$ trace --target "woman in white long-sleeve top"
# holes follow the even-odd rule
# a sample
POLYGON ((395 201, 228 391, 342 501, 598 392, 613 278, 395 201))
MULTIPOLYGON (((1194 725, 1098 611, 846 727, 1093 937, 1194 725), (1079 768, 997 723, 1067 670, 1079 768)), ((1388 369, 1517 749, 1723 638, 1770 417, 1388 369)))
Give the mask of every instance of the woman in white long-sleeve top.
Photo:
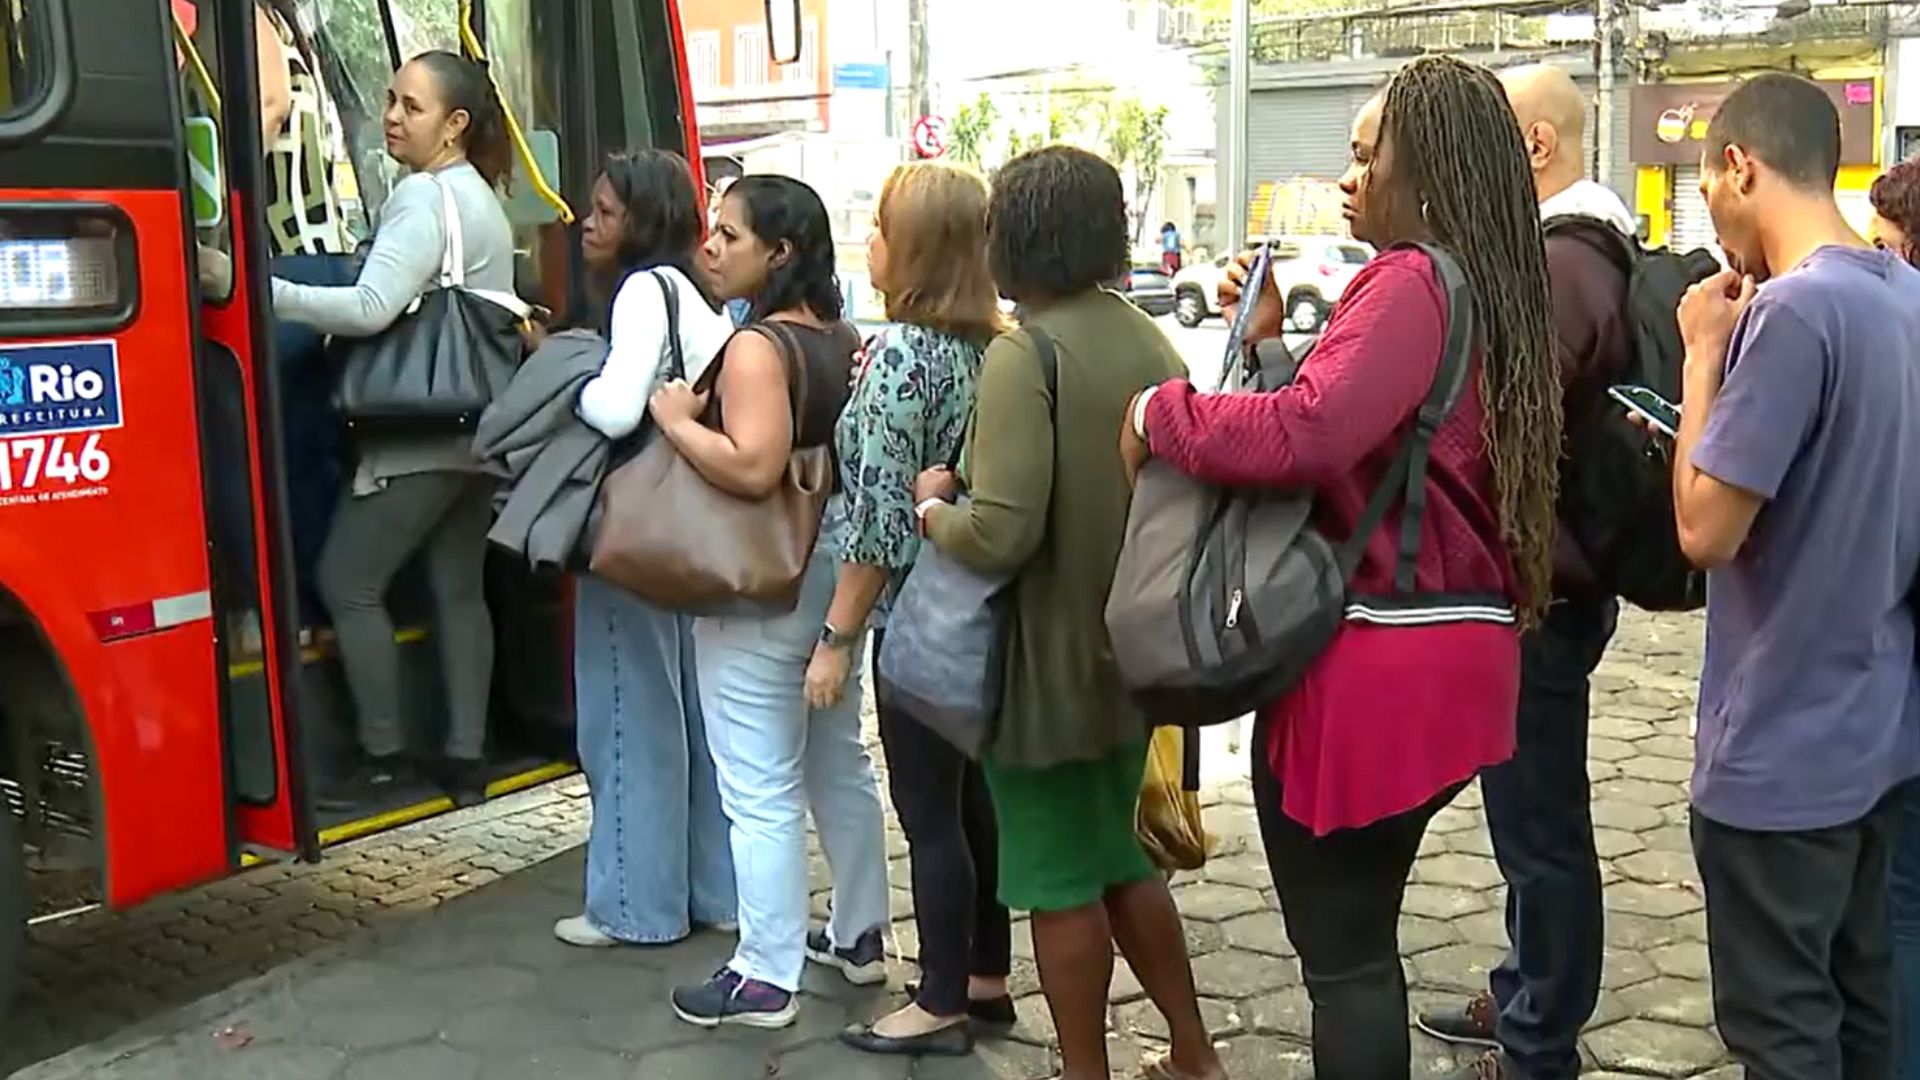
MULTIPOLYGON (((578 748, 593 799, 583 914, 559 920, 553 931, 563 942, 584 947, 669 943, 685 937, 695 925, 731 928, 737 899, 728 834, 699 704, 690 616, 654 607, 591 574, 580 575, 577 588, 574 668, 578 748)), ((697 380, 732 335, 731 319, 713 306, 692 260, 702 237, 700 212, 689 163, 671 152, 646 150, 611 158, 595 186, 593 206, 582 232, 583 258, 611 302, 606 319, 610 352, 601 372, 582 388, 576 412, 584 422, 616 442, 616 462, 637 451, 649 399, 657 383, 682 374, 671 370, 670 328, 677 326, 685 379, 697 380)))
MULTIPOLYGON (((402 716, 399 652, 385 598, 394 574, 417 553, 424 554, 447 693, 449 722, 440 779, 458 804, 484 800, 482 768, 494 643, 482 579, 492 486, 472 454, 470 435, 356 437, 357 462, 319 559, 317 584, 334 622, 345 672, 356 706, 362 759, 348 775, 322 789, 316 802, 322 809, 347 810, 378 803, 413 771, 402 716)), ((355 284, 330 288, 273 280, 274 315, 338 337, 364 339, 386 331, 439 276, 448 231, 442 185, 452 194, 464 243, 466 281, 471 289, 513 292, 513 240, 498 194, 510 171, 512 151, 499 104, 484 68, 455 54, 434 51, 415 58, 393 76, 384 117, 387 151, 412 173, 396 185, 382 209, 373 244, 355 284)))

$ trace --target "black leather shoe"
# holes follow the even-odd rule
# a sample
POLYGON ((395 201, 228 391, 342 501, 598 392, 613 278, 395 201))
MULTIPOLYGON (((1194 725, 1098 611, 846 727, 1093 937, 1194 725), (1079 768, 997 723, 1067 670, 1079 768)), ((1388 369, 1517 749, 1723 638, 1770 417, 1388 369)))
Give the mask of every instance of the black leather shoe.
POLYGON ((965 1056, 974 1050, 974 1041, 968 1022, 962 1021, 934 1031, 914 1036, 896 1038, 877 1035, 870 1024, 855 1025, 843 1031, 840 1038, 844 1044, 854 1049, 871 1054, 909 1056, 965 1056))

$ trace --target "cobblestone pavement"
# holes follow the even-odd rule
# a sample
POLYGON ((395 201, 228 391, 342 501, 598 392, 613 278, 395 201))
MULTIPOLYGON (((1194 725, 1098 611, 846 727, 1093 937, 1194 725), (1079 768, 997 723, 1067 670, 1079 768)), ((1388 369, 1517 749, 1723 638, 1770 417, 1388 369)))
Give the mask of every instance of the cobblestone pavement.
MULTIPOLYGON (((116 994, 123 964, 138 964, 141 987, 174 982, 165 1004, 346 936, 351 946, 298 962, 19 1074, 20 1080, 220 1078, 537 1078, 929 1080, 1050 1077, 1056 1065, 1025 926, 1018 928, 1014 979, 1022 1020, 1014 1035, 969 1059, 914 1062, 859 1058, 832 1040, 843 1024, 881 1012, 910 974, 914 949, 903 844, 893 836, 896 936, 900 955, 888 990, 854 991, 834 977, 811 971, 800 1022, 787 1032, 706 1034, 678 1023, 664 1004, 668 987, 704 977, 727 957, 732 939, 711 933, 670 949, 580 952, 552 941, 550 920, 577 909, 581 856, 578 849, 480 889, 478 884, 579 840, 581 801, 554 793, 489 806, 481 818, 368 842, 317 868, 274 868, 202 890, 169 905, 41 936, 36 960, 43 1024, 70 1008, 106 1016, 93 997, 116 994)), ((1583 1042, 1592 1076, 1733 1077, 1711 1028, 1702 906, 1686 833, 1687 721, 1699 659, 1698 620, 1628 616, 1597 679, 1590 767, 1608 897, 1607 955, 1601 1004, 1583 1042)), ((1244 781, 1211 786, 1206 815, 1220 848, 1206 869, 1176 882, 1205 1011, 1236 1078, 1309 1077, 1306 1001, 1272 896, 1244 781)), ((1435 820, 1408 892, 1401 936, 1416 1008, 1477 990, 1504 947, 1500 884, 1473 788, 1435 820)), ((1113 1062, 1126 1071, 1165 1031, 1122 963, 1112 989, 1113 1062)), ((1441 1045, 1416 1034, 1417 1076, 1442 1076, 1457 1060, 1441 1045)), ((151 991, 133 991, 129 1011, 152 1007, 151 991)))
POLYGON ((533 866, 583 843, 587 819, 584 783, 575 779, 496 800, 485 806, 335 849, 320 864, 274 864, 123 912, 101 911, 37 927, 30 933, 28 984, 0 1035, 0 1076, 78 1045, 107 1037, 138 1021, 189 1003, 294 960, 339 946, 380 927, 412 924, 447 900, 533 866))

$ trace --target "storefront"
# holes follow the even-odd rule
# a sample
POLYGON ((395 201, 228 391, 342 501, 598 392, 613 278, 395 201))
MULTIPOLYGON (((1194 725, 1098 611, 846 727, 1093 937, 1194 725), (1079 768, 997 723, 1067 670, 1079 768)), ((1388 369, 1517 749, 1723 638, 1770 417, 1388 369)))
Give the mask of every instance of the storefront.
MULTIPOLYGON (((1719 104, 1740 84, 1735 80, 1641 84, 1632 89, 1629 154, 1638 168, 1637 211, 1647 222, 1649 243, 1683 249, 1716 248, 1713 225, 1701 192, 1701 160, 1707 128, 1719 104)), ((1841 117, 1841 167, 1835 190, 1843 211, 1858 229, 1864 229, 1871 210, 1866 196, 1878 172, 1880 79, 1877 72, 1858 68, 1851 72, 1816 73, 1816 80, 1832 99, 1841 117)))
MULTIPOLYGON (((1329 208, 1325 194, 1348 166, 1351 125, 1359 110, 1405 62, 1403 57, 1255 65, 1251 75, 1246 172, 1249 230, 1257 235, 1265 221, 1290 222, 1279 231, 1311 229, 1310 222, 1325 221, 1324 227, 1340 230, 1337 192, 1329 208)), ((1497 69, 1519 63, 1555 63, 1567 70, 1590 103, 1596 98, 1595 69, 1587 50, 1531 51, 1464 51, 1457 55, 1497 69)), ((1628 98, 1625 87, 1631 78, 1623 68, 1613 106, 1614 145, 1606 153, 1615 187, 1630 198, 1635 181, 1627 157, 1628 98)), ((1228 148, 1225 109, 1219 110, 1219 146, 1228 148)), ((1590 113, 1587 136, 1590 147, 1598 126, 1590 113)), ((1239 167, 1223 155, 1222 170, 1239 167)))

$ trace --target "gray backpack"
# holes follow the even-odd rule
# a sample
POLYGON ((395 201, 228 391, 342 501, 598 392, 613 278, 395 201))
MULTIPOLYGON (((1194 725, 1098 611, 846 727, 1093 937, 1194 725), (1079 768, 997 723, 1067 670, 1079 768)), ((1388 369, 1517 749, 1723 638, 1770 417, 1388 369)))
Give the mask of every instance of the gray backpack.
MULTIPOLYGON (((1200 727, 1230 721, 1277 701, 1296 684, 1348 618, 1391 624, 1453 620, 1465 598, 1451 598, 1445 608, 1413 595, 1431 439, 1459 400, 1469 369, 1475 334, 1473 297, 1458 263, 1441 249, 1420 245, 1434 263, 1448 300, 1446 343, 1434 383, 1351 535, 1335 544, 1311 525, 1312 491, 1213 487, 1188 477, 1163 461, 1149 461, 1139 476, 1104 617, 1122 682, 1154 726, 1200 727), (1349 606, 1348 585, 1366 544, 1396 500, 1404 500, 1394 595, 1349 606)), ((1255 350, 1248 360, 1247 392, 1269 392, 1290 381, 1299 363, 1280 350, 1255 350)), ((1475 598, 1471 608, 1497 614, 1504 598, 1475 598)))

